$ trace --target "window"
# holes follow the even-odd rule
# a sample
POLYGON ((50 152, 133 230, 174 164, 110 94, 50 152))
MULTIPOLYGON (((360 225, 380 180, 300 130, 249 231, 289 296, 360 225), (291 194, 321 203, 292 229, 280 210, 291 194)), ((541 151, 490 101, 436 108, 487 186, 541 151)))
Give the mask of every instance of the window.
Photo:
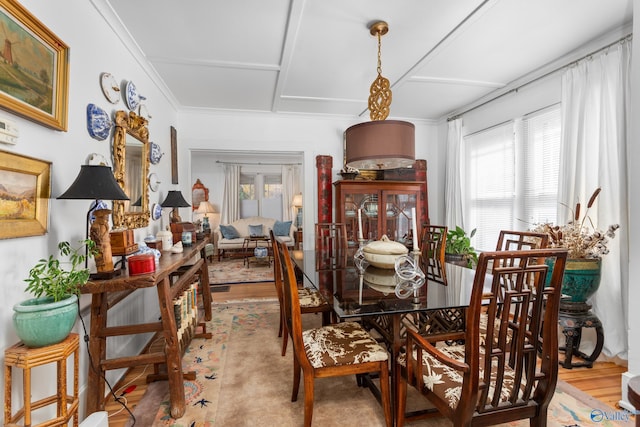
POLYGON ((245 174, 240 174, 240 183, 239 198, 242 202, 242 200, 256 200, 255 193, 255 186, 254 182, 255 178, 255 175, 245 174))
POLYGON ((525 230, 539 222, 556 221, 560 140, 560 106, 554 106, 488 129, 466 136, 463 143, 463 158, 462 165, 467 174, 463 179, 463 191, 465 215, 468 231, 478 228, 473 244, 478 250, 494 250, 500 229, 525 230))
POLYGON ((282 220, 282 174, 262 173, 241 173, 240 178, 240 190, 239 194, 240 200, 241 217, 244 218, 254 216, 260 216, 282 220))

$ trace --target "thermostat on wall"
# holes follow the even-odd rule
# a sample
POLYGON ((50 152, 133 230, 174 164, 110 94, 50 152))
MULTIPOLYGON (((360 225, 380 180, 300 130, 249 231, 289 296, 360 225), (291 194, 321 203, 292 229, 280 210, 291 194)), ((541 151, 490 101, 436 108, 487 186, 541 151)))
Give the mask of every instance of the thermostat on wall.
POLYGON ((0 142, 10 144, 16 144, 18 139, 19 133, 18 129, 15 123, 11 121, 4 118, 0 118, 0 142))

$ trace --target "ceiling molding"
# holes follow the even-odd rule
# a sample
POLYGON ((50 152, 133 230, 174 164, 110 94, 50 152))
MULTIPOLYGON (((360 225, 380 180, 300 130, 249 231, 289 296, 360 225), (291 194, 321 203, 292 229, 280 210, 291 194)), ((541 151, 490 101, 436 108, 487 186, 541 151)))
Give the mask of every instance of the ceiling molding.
POLYGON ((633 27, 631 22, 623 26, 590 41, 566 55, 546 64, 531 72, 507 84, 503 87, 488 94, 471 103, 461 107, 445 115, 446 118, 456 117, 468 111, 473 110, 485 104, 489 103, 494 99, 500 98, 508 93, 539 79, 550 78, 565 67, 580 59, 586 55, 633 34, 633 27))
POLYGON ((284 98, 282 94, 288 77, 292 60, 294 49, 299 33, 301 22, 301 18, 303 13, 306 0, 292 0, 289 14, 280 63, 282 65, 276 81, 271 106, 273 112, 277 112, 280 106, 280 101, 284 98))
POLYGON ((215 68, 244 69, 266 71, 280 71, 280 65, 239 62, 191 59, 183 58, 173 58, 158 56, 148 56, 147 61, 154 63, 159 63, 179 65, 185 65, 215 68))
POLYGON ((487 87, 500 88, 504 87, 506 83, 491 82, 485 81, 468 80, 462 79, 444 78, 434 77, 414 76, 409 79, 410 82, 431 83, 458 85, 470 86, 479 87, 487 87))
POLYGON ((145 56, 142 50, 113 8, 106 0, 90 0, 94 7, 114 33, 121 41, 125 47, 147 75, 153 83, 157 87, 174 109, 179 110, 180 104, 177 99, 161 77, 145 56))

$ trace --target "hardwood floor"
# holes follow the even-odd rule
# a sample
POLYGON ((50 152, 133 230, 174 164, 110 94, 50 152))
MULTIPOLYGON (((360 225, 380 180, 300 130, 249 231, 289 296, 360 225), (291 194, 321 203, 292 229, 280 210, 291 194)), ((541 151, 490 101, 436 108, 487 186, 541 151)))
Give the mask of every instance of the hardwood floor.
MULTIPOLYGON (((621 397, 621 388, 622 374, 627 371, 627 367, 608 362, 595 362, 593 368, 575 368, 571 370, 559 367, 559 378, 595 398, 608 405, 614 410, 618 409, 617 405, 621 397)), ((276 298, 274 283, 260 283, 258 284, 235 284, 230 286, 227 292, 212 292, 213 301, 217 303, 236 300, 262 298, 276 298)), ((128 388, 133 390, 123 393, 128 407, 133 408, 141 399, 146 389, 145 377, 149 373, 151 368, 138 367, 130 370, 122 381, 114 387, 115 394, 119 396, 128 388)), ((109 413, 109 427, 123 427, 129 419, 129 415, 120 403, 116 402, 113 398, 108 398, 106 409, 109 413)))

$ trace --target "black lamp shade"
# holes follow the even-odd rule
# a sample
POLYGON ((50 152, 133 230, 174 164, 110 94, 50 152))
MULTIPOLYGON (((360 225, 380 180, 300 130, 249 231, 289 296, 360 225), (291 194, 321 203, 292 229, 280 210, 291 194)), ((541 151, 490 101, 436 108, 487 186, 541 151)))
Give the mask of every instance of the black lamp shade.
POLYGON ((161 204, 162 207, 171 207, 175 208, 180 207, 189 207, 191 206, 184 198, 180 191, 176 190, 171 190, 173 191, 169 191, 165 199, 161 204))
POLYGON ((99 165, 81 165, 81 169, 75 180, 71 185, 58 199, 93 199, 97 200, 101 199, 106 200, 129 200, 129 198, 116 181, 114 176, 110 167, 99 165))

